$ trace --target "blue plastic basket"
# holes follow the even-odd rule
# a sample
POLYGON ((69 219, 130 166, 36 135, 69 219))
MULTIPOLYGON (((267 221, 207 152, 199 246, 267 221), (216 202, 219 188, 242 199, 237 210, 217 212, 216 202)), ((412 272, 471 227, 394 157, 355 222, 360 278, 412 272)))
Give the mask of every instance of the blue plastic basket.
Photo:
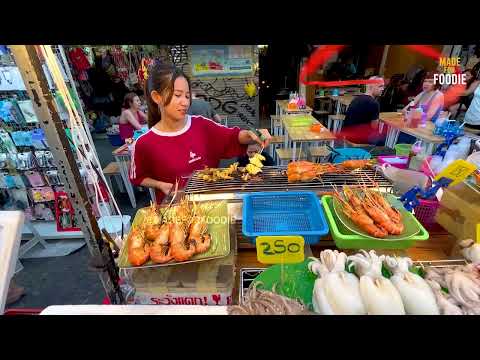
POLYGON ((305 243, 310 244, 314 244, 318 242, 321 236, 328 234, 329 230, 322 207, 317 196, 314 192, 260 192, 245 195, 243 199, 243 214, 242 233, 254 244, 257 236, 286 235, 298 235, 304 237, 305 243))
POLYGON ((332 163, 340 163, 344 161, 350 160, 365 159, 371 159, 371 155, 368 151, 358 148, 335 148, 335 150, 340 154, 337 154, 333 153, 333 159, 332 163))

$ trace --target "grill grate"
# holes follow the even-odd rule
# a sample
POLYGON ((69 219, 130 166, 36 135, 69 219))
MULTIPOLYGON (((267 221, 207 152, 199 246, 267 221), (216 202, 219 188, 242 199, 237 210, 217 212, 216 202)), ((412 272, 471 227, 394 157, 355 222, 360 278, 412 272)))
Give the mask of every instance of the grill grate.
POLYGON ((223 180, 213 183, 209 183, 202 180, 197 176, 198 171, 194 172, 188 181, 185 190, 186 194, 216 193, 235 192, 285 191, 312 190, 316 190, 328 192, 333 190, 335 186, 340 187, 344 185, 374 187, 378 185, 381 188, 391 189, 392 185, 390 181, 383 176, 381 172, 373 169, 354 170, 348 173, 331 173, 322 175, 320 180, 316 180, 309 182, 293 183, 289 183, 285 174, 287 166, 278 166, 274 167, 264 167, 261 175, 262 181, 255 182, 253 181, 245 182, 241 179, 223 180))

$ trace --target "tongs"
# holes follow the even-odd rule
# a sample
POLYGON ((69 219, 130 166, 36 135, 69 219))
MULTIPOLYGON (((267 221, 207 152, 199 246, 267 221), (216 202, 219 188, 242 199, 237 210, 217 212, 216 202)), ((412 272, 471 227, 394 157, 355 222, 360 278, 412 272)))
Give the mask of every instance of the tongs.
MULTIPOLYGON (((265 141, 266 139, 265 135, 257 129, 255 127, 248 125, 248 129, 254 133, 260 140, 265 141)), ((263 144, 261 147, 260 155, 263 152, 264 148, 263 144)))

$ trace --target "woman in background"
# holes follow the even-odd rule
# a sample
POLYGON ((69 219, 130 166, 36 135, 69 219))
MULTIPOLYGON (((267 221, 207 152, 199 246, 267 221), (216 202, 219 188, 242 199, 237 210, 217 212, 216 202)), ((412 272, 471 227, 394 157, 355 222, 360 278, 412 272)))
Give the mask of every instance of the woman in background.
POLYGON ((434 72, 429 72, 426 76, 423 82, 423 91, 415 97, 412 103, 408 104, 402 111, 405 115, 410 108, 416 108, 421 107, 424 113, 426 113, 426 121, 430 121, 435 122, 443 109, 444 103, 444 97, 442 92, 438 90, 441 85, 434 83, 434 72))
POLYGON ((140 110, 141 102, 138 96, 134 93, 128 93, 124 99, 123 110, 119 120, 119 126, 120 136, 123 141, 129 138, 132 138, 135 130, 141 130, 143 125, 146 124, 147 118, 145 114, 140 110))

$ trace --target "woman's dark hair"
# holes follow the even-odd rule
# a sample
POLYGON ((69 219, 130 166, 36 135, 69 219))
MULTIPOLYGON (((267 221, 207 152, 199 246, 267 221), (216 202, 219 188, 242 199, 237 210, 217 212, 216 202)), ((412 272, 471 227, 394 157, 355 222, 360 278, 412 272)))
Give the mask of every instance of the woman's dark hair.
POLYGON ((134 98, 138 96, 136 93, 132 92, 130 92, 125 95, 122 107, 126 109, 130 108, 131 105, 134 99, 134 98))
MULTIPOLYGON (((437 72, 431 71, 425 75, 423 82, 424 81, 428 79, 432 79, 433 81, 435 73, 437 72)), ((441 88, 443 86, 439 83, 434 83, 434 90, 437 90, 441 88)))
POLYGON ((151 96, 152 91, 157 91, 165 100, 163 105, 168 105, 171 101, 174 90, 174 83, 177 78, 184 77, 188 84, 190 90, 191 86, 189 78, 184 74, 182 70, 170 64, 163 63, 159 61, 155 61, 148 69, 148 78, 145 82, 144 90, 145 92, 145 97, 148 107, 148 127, 151 128, 161 120, 161 114, 157 105, 153 100, 151 96))
POLYGON ((476 80, 474 71, 471 69, 465 69, 461 74, 470 73, 471 77, 471 79, 467 81, 466 88, 468 89, 472 83, 476 80))

